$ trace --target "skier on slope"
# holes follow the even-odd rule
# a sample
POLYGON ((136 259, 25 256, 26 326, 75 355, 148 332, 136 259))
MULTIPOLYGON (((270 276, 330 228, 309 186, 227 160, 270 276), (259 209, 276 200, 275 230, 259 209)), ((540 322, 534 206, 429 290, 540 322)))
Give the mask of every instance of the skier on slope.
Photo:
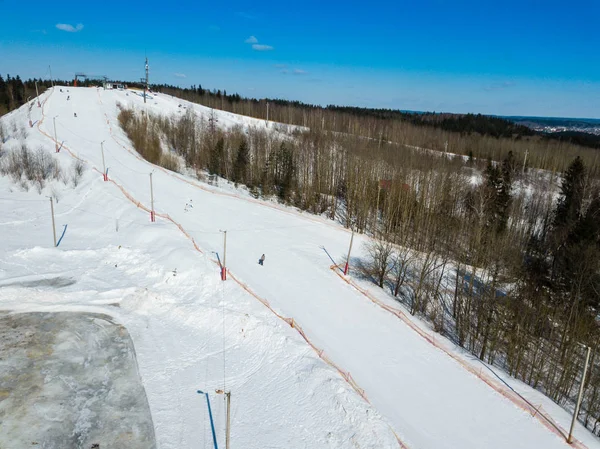
POLYGON ((265 254, 262 254, 262 255, 259 260, 258 263, 262 266, 264 262, 265 258, 265 254))

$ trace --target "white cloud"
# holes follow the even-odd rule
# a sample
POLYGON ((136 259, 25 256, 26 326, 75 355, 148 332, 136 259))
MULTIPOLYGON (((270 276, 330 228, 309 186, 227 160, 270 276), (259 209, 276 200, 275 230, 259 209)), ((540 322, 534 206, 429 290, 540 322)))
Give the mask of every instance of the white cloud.
POLYGON ((75 27, 69 24, 56 24, 56 28, 63 31, 70 32, 77 32, 81 31, 84 27, 84 25, 82 24, 77 24, 75 27))
POLYGON ((252 44, 256 44, 258 43, 258 39, 255 36, 251 35, 247 40, 246 38, 245 43, 252 44))
POLYGON ((274 49, 272 46, 268 45, 257 44, 253 44, 252 46, 253 50, 258 51, 270 51, 274 49))
POLYGON ((180 78, 186 78, 186 75, 182 73, 174 73, 174 76, 180 78))
POLYGON ((296 75, 304 75, 308 73, 307 71, 300 69, 294 69, 293 73, 296 75))

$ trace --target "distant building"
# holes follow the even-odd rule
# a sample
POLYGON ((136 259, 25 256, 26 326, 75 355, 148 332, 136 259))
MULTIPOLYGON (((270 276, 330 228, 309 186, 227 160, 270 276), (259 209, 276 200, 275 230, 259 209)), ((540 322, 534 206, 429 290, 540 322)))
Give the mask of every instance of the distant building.
POLYGON ((107 82, 105 84, 105 89, 112 89, 123 90, 127 87, 121 83, 107 82))

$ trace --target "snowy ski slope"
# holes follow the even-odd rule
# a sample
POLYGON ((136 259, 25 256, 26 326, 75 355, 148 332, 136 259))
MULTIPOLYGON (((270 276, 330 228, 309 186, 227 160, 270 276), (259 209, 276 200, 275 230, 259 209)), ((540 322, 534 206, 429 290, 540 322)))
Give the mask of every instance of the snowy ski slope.
MULTIPOLYGON (((0 178, 0 229, 11 238, 3 240, 0 261, 0 310, 87 310, 109 314, 128 328, 134 342, 160 448, 190 448, 211 447, 204 402, 195 390, 231 389, 233 408, 232 444, 246 448, 371 448, 404 447, 415 449, 469 448, 564 448, 568 446, 547 417, 561 429, 568 429, 570 416, 539 393, 514 380, 506 380, 537 408, 533 410, 479 364, 437 335, 431 340, 432 330, 417 320, 389 312, 402 307, 366 284, 364 293, 345 282, 329 266, 342 261, 349 243, 349 232, 334 222, 251 197, 227 184, 217 188, 154 166, 140 159, 119 127, 117 103, 144 109, 143 98, 131 93, 90 88, 57 88, 43 95, 44 108, 31 111, 37 126, 29 130, 27 144, 54 152, 52 117, 56 117, 58 141, 65 143, 57 157, 66 168, 76 155, 86 162, 86 176, 76 189, 58 185, 57 228, 69 224, 59 249, 52 249, 47 199, 33 191, 23 193, 6 178, 0 178), (77 282, 59 290, 17 287, 15 281, 68 276, 77 282), (215 253, 222 257, 223 235, 219 230, 227 230, 227 265, 230 279, 221 283, 215 253), (149 172, 153 172, 156 223, 149 223, 149 172), (110 181, 103 183, 100 145, 103 140, 110 181), (264 267, 256 263, 262 253, 267 254, 264 267), (312 346, 298 332, 299 325, 312 346)), ((182 114, 181 104, 208 118, 209 109, 158 93, 147 106, 150 111, 165 114, 182 114)), ((263 121, 216 111, 220 126, 267 126, 263 121)), ((577 447, 600 448, 596 438, 577 424, 577 447)), ((223 441, 223 401, 214 394, 219 441, 223 441)), ((28 122, 25 107, 1 119, 6 128, 13 121, 28 122)), ((361 253, 365 237, 356 236, 354 249, 361 253)), ((5 146, 18 146, 17 139, 10 139, 5 146)))

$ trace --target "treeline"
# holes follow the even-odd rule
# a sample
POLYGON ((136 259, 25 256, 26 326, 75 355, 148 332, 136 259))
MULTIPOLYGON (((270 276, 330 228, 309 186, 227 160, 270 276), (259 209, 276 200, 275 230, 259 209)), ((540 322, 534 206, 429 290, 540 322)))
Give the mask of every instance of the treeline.
POLYGON ((591 373, 587 380, 581 420, 598 434, 600 429, 600 369, 598 357, 600 330, 596 318, 600 308, 600 184, 582 158, 572 160, 561 179, 549 172, 532 170, 524 174, 522 165, 510 151, 500 163, 439 154, 320 128, 300 129, 270 122, 269 127, 220 129, 214 112, 206 119, 198 117, 191 108, 183 110, 175 117, 137 115, 124 108, 119 118, 140 153, 160 142, 169 154, 178 156, 201 177, 208 171, 210 181, 216 182, 216 175, 246 186, 255 197, 277 198, 280 202, 341 221, 345 226, 374 236, 368 258, 362 261, 364 274, 405 304, 411 312, 429 318, 436 329, 483 360, 503 367, 512 375, 537 388, 559 403, 567 406, 574 400, 583 364, 580 343, 594 347, 591 373))
POLYGON ((551 139, 534 133, 530 129, 499 118, 474 115, 468 115, 463 118, 437 114, 411 114, 398 111, 335 107, 327 108, 282 100, 267 100, 245 99, 236 94, 232 95, 224 91, 210 91, 199 86, 183 89, 166 85, 153 85, 152 89, 209 107, 266 120, 268 111, 270 121, 299 126, 315 131, 326 131, 359 136, 366 140, 378 141, 380 145, 399 144, 398 150, 405 151, 405 145, 459 154, 478 159, 502 160, 512 151, 517 162, 532 168, 539 168, 555 172, 563 172, 574 157, 581 156, 593 177, 598 175, 600 154, 597 150, 574 144, 564 139, 551 139), (482 132, 468 132, 479 127, 482 132), (466 132, 458 132, 461 127, 466 132))
POLYGON ((575 144, 592 148, 600 149, 600 135, 592 134, 579 131, 562 131, 558 132, 555 132, 548 134, 550 137, 555 139, 573 143, 575 144))
POLYGON ((406 121, 416 125, 436 127, 448 131, 462 133, 475 133, 498 138, 503 137, 510 138, 537 135, 535 131, 523 125, 516 124, 503 118, 478 114, 460 114, 425 112, 407 112, 395 110, 334 106, 327 106, 331 110, 350 113, 359 117, 369 117, 387 120, 394 119, 406 121))
POLYGON ((8 75, 4 78, 0 74, 0 116, 1 116, 25 104, 28 97, 35 98, 36 94, 35 82, 37 81, 39 94, 41 94, 48 88, 52 86, 50 80, 43 80, 29 79, 24 81, 17 75, 15 78, 8 75))

